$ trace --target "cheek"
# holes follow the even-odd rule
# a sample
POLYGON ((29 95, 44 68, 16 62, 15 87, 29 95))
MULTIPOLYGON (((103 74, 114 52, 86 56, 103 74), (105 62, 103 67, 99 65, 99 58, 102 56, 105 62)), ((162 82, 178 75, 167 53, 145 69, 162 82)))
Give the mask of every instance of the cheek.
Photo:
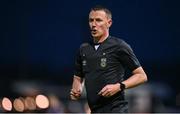
POLYGON ((103 25, 98 27, 100 28, 98 29, 102 29, 100 30, 105 31, 107 28, 107 26, 103 25))
POLYGON ((89 27, 92 27, 92 25, 93 24, 89 23, 89 27))

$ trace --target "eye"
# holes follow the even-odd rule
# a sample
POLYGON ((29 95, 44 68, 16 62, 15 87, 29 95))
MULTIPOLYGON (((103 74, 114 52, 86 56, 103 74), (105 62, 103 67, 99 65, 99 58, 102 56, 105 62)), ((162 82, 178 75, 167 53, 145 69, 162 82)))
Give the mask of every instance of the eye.
POLYGON ((93 18, 92 20, 90 17, 89 22, 93 22, 93 18))
POLYGON ((98 22, 104 21, 103 20, 99 18, 95 20, 97 21, 98 22))

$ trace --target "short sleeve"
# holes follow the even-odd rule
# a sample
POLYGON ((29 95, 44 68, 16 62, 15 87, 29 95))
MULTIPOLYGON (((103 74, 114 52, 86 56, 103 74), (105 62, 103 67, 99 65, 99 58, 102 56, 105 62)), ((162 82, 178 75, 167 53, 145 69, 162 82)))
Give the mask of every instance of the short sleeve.
POLYGON ((82 62, 80 53, 80 49, 79 49, 76 54, 75 59, 75 68, 74 75, 78 76, 82 78, 83 76, 82 66, 82 62))
POLYGON ((118 51, 119 58, 124 67, 130 69, 128 70, 132 71, 141 66, 131 47, 129 46, 131 45, 129 45, 124 41, 123 40, 120 44, 119 42, 118 51))

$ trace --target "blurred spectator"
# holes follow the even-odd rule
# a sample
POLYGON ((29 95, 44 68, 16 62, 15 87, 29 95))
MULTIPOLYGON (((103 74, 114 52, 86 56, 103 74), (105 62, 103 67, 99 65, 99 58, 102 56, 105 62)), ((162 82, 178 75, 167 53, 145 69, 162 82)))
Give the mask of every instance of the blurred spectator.
POLYGON ((50 106, 48 112, 53 113, 62 113, 66 112, 66 109, 64 105, 59 98, 55 95, 51 94, 52 95, 49 95, 50 106))
MULTIPOLYGON (((135 88, 129 91, 130 97, 129 96, 130 102, 129 101, 130 108, 130 112, 135 113, 146 113, 161 112, 165 112, 165 107, 161 100, 156 96, 155 95, 153 89, 152 91, 152 86, 151 86, 148 84, 146 84, 146 85, 135 88)), ((155 89, 159 89, 158 87, 155 89)))
POLYGON ((84 110, 86 114, 91 114, 91 111, 87 102, 84 104, 84 110))

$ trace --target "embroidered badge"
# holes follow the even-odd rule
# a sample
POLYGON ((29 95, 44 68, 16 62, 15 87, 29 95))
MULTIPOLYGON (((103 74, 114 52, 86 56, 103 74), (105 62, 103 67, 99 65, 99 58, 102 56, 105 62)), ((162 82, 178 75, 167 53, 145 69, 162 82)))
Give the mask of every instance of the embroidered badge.
POLYGON ((83 66, 86 66, 87 64, 86 60, 83 60, 82 63, 83 66))
POLYGON ((100 62, 101 67, 106 67, 107 63, 107 59, 105 58, 101 58, 101 64, 100 62))

